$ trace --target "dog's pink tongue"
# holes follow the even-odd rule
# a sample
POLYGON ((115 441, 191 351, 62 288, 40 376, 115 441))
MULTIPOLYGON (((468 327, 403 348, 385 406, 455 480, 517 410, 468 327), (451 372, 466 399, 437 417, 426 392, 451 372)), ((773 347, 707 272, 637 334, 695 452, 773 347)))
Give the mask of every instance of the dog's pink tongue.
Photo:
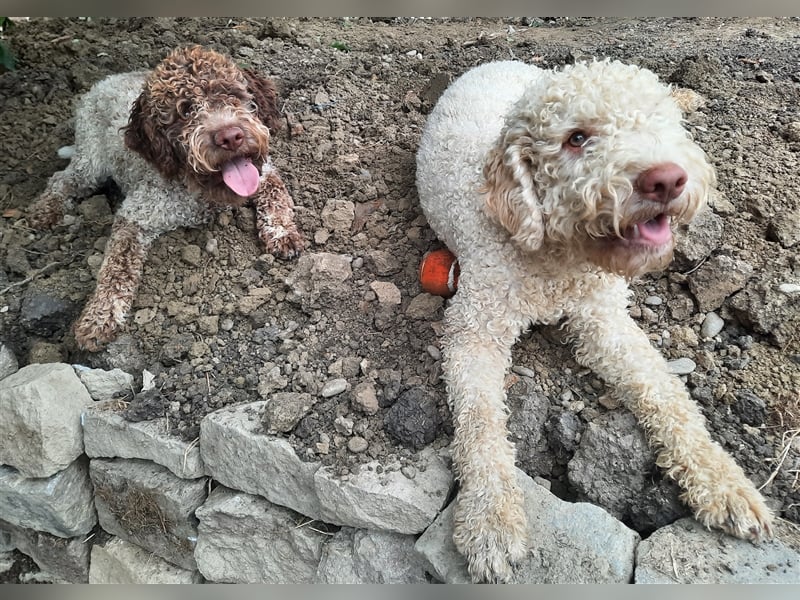
POLYGON ((662 245, 670 240, 672 233, 670 227, 669 218, 665 214, 646 222, 638 223, 639 237, 655 245, 662 245))
POLYGON ((259 184, 259 171, 249 158, 240 157, 232 160, 222 166, 222 174, 224 183, 234 192, 238 195, 244 197, 249 197, 255 193, 259 184))

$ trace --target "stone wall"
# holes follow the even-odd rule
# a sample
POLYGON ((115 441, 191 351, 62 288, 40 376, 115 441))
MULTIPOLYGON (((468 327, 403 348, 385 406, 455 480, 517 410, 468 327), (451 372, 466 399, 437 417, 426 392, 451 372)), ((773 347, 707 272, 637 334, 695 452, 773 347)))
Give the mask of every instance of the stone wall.
MULTIPOLYGON (((227 407, 205 417, 198 440, 189 443, 169 435, 165 418, 131 423, 120 415, 125 403, 114 398, 131 389, 134 377, 119 370, 104 371, 63 364, 33 364, 20 369, 7 347, 0 347, 0 554, 15 548, 31 557, 53 580, 78 583, 186 583, 215 582, 302 583, 411 583, 468 581, 465 562, 452 543, 452 477, 448 453, 425 449, 417 454, 415 469, 395 470, 373 462, 345 478, 319 463, 302 461, 285 439, 265 434, 260 422, 264 401, 227 407)), ((757 547, 704 529, 688 518, 664 527, 645 540, 598 505, 564 502, 549 492, 545 481, 536 482, 519 470, 519 482, 525 492, 532 550, 515 572, 518 582, 800 582, 800 536, 783 528, 777 541, 757 547)))

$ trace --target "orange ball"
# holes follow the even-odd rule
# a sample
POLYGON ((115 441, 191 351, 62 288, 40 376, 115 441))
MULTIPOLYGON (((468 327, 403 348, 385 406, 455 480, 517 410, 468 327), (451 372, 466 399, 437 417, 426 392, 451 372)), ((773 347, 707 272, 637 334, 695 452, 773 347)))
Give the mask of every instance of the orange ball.
POLYGON ((460 270, 457 257, 446 248, 430 251, 423 256, 420 266, 419 275, 421 285, 424 291, 431 294, 446 297, 450 297, 456 292, 460 270))

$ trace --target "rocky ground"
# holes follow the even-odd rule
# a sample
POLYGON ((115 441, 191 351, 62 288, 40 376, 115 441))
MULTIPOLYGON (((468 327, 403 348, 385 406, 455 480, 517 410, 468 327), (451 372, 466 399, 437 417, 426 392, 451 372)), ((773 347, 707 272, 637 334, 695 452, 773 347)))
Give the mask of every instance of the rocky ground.
MULTIPOLYGON (((0 75, 0 334, 22 364, 61 361, 105 368, 119 367, 141 378, 144 369, 154 374, 158 392, 134 398, 127 411, 131 419, 166 416, 176 437, 195 439, 203 415, 232 403, 279 398, 266 422, 292 442, 302 456, 336 466, 343 477, 375 458, 394 468, 412 468, 415 450, 447 446, 451 432, 440 374, 438 336, 444 300, 421 293, 416 271, 423 253, 439 245, 420 211, 414 185, 414 151, 428 112, 450 79, 472 66, 494 59, 518 58, 547 68, 594 56, 610 56, 650 68, 667 81, 697 91, 706 102, 686 123, 719 172, 719 193, 712 208, 684 233, 672 268, 637 280, 631 313, 682 376, 706 415, 712 435, 734 455, 783 519, 800 524, 800 330, 800 244, 800 72, 796 58, 800 19, 462 19, 442 21, 411 19, 137 19, 19 21, 5 39, 17 58, 17 69, 0 75), (249 208, 223 215, 206 229, 176 231, 161 238, 150 251, 140 292, 124 335, 102 353, 79 352, 68 329, 92 289, 118 196, 112 186, 77 206, 58 228, 45 234, 28 229, 24 213, 53 173, 65 166, 56 149, 72 142, 72 101, 93 83, 111 73, 153 67, 174 45, 207 44, 275 77, 281 86, 286 127, 273 138, 272 155, 292 194, 309 249, 299 260, 284 262, 261 253, 249 208)), ((599 376, 577 366, 556 328, 535 328, 517 345, 508 386, 520 466, 566 500, 583 499, 600 504, 644 535, 686 513, 673 487, 662 481, 632 419, 607 392, 599 376)))

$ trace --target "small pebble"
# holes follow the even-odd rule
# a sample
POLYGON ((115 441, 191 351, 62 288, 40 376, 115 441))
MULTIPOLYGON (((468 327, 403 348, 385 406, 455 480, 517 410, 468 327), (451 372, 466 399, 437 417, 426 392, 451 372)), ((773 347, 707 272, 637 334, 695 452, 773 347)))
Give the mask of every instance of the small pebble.
POLYGON ((340 416, 335 419, 334 424, 335 430, 343 435, 352 435, 353 431, 354 423, 352 419, 347 418, 343 416, 340 416))
POLYGON ((414 466, 410 465, 406 465, 400 469, 401 473, 407 478, 413 480, 417 474, 417 470, 414 466))
POLYGON ((724 327, 725 323, 723 319, 713 312, 709 312, 706 316, 701 327, 701 334, 703 338, 712 338, 721 332, 724 327))
POLYGON ((667 365, 670 373, 678 375, 685 375, 693 372, 696 367, 696 363, 691 359, 685 358, 686 357, 668 361, 667 365))
POLYGON ((435 360, 437 360, 441 359, 441 353, 439 349, 435 346, 433 345, 428 345, 426 348, 427 353, 435 360))
POLYGON ((367 450, 368 446, 368 442, 363 438, 358 436, 354 436, 348 441, 347 446, 350 451, 354 453, 361 453, 367 450))
POLYGON ((333 397, 347 390, 348 384, 346 380, 342 378, 337 378, 326 382, 321 391, 320 395, 325 398, 333 397))
POLYGON ((514 365, 511 370, 516 374, 524 377, 535 378, 535 372, 531 369, 524 366, 518 365, 514 365))
POLYGON ((783 293, 788 295, 793 294, 800 292, 800 285, 791 283, 783 283, 778 286, 778 290, 783 293))
POLYGON ((644 299, 644 303, 649 306, 660 306, 663 302, 662 298, 658 296, 652 295, 654 296, 649 296, 644 299))
POLYGON ((228 318, 224 318, 220 323, 219 327, 224 331, 229 331, 234 328, 234 323, 232 319, 228 318))

